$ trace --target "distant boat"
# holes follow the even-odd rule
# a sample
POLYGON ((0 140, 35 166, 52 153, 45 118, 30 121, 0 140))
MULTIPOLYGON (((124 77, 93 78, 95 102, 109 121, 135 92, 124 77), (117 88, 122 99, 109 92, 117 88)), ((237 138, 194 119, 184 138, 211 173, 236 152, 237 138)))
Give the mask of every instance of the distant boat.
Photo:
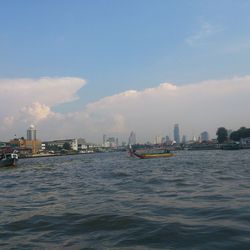
POLYGON ((231 143, 226 143, 221 145, 221 149, 226 150, 237 150, 241 149, 241 147, 239 143, 233 142, 229 142, 231 143))
POLYGON ((18 159, 18 154, 14 152, 16 151, 11 152, 7 150, 3 150, 3 148, 0 152, 0 167, 16 166, 18 159))
POLYGON ((152 158, 171 157, 175 155, 168 150, 166 149, 156 149, 148 151, 142 150, 144 151, 136 151, 130 144, 129 149, 130 156, 134 157, 133 156, 137 157, 141 159, 148 159, 152 158))

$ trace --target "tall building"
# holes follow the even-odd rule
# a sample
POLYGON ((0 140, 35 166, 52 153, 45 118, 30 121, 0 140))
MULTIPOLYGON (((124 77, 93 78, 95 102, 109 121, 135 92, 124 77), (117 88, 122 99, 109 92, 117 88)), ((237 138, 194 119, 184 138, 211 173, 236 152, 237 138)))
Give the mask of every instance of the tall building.
POLYGON ((161 144, 162 142, 162 136, 158 136, 160 135, 156 136, 155 135, 154 144, 161 144))
POLYGON ((170 140, 169 136, 166 136, 165 138, 165 142, 167 145, 171 145, 172 141, 170 140))
POLYGON ((186 135, 183 135, 182 138, 182 142, 184 145, 187 141, 187 139, 186 135))
POLYGON ((180 143, 180 139, 179 126, 180 125, 176 124, 174 126, 174 140, 176 143, 180 143))
POLYGON ((201 141, 208 141, 209 139, 209 135, 207 131, 205 131, 201 133, 201 141))
POLYGON ((103 134, 103 146, 105 147, 107 143, 107 138, 106 134, 103 134))
POLYGON ((34 125, 30 125, 29 129, 27 131, 27 140, 29 141, 36 140, 36 129, 34 125))
POLYGON ((130 134, 128 142, 129 145, 133 145, 136 144, 136 134, 132 131, 130 134))
POLYGON ((106 145, 111 148, 115 148, 116 146, 116 141, 115 137, 109 137, 106 142, 106 145))

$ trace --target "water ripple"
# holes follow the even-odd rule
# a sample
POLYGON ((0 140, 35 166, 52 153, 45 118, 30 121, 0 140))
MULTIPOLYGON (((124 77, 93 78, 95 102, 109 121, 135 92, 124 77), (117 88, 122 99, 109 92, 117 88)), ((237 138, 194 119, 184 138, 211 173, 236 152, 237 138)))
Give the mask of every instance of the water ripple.
POLYGON ((176 157, 165 159, 140 160, 128 158, 126 153, 96 154, 20 160, 18 168, 5 168, 0 170, 0 183, 1 187, 0 200, 0 249, 7 249, 250 249, 250 191, 249 187, 250 173, 249 166, 250 150, 242 150, 232 154, 222 151, 178 152, 176 157))

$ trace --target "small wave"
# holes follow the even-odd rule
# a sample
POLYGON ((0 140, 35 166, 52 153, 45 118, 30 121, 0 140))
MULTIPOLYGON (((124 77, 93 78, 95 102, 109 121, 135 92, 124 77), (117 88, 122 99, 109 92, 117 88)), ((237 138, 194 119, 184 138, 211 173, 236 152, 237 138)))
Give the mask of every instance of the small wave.
POLYGON ((117 178, 130 177, 131 175, 125 172, 119 172, 121 171, 117 172, 112 172, 110 175, 111 178, 114 178, 112 177, 117 178))

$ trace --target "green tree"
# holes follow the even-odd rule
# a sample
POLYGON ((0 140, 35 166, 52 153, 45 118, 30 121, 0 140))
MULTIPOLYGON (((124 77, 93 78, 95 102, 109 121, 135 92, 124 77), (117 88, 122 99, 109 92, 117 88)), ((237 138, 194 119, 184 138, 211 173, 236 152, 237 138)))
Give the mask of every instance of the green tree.
POLYGON ((228 137, 228 133, 226 128, 222 127, 220 127, 221 128, 218 128, 216 133, 217 137, 217 141, 220 143, 224 143, 223 142, 227 141, 228 137))
POLYGON ((240 136, 238 131, 233 131, 230 135, 230 139, 234 141, 239 141, 240 140, 240 136))
POLYGON ((245 138, 250 137, 250 128, 241 127, 241 128, 236 131, 232 132, 230 136, 230 139, 235 141, 239 141, 241 138, 245 138))
POLYGON ((67 142, 66 141, 63 145, 63 149, 68 150, 72 149, 71 148, 70 144, 67 142))

